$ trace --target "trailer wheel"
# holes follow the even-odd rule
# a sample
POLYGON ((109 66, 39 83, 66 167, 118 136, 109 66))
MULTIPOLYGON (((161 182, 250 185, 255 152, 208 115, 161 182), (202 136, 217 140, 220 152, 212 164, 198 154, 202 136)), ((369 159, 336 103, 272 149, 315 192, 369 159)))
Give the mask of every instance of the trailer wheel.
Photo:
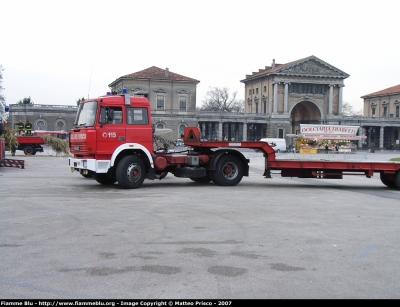
POLYGON ((394 180, 395 188, 396 186, 399 190, 400 188, 400 171, 399 169, 395 175, 394 180))
POLYGON ((217 163, 216 168, 212 176, 213 180, 217 185, 226 186, 233 186, 238 184, 242 179, 244 172, 243 165, 241 161, 238 157, 231 155, 226 155, 222 157, 217 163))
POLYGON ((383 173, 382 171, 380 174, 380 176, 381 182, 388 187, 392 188, 396 187, 395 182, 394 180, 390 180, 389 176, 388 175, 383 173))
POLYGON ((142 159, 137 156, 127 156, 121 159, 117 166, 116 175, 118 183, 122 188, 131 189, 139 188, 142 184, 145 178, 146 172, 144 163, 142 159))
POLYGON ((116 178, 110 177, 108 173, 93 173, 92 177, 99 183, 103 185, 111 185, 115 183, 117 181, 116 178))
POLYGON ((25 146, 23 150, 25 155, 35 155, 36 153, 36 151, 34 147, 30 145, 26 145, 28 146, 25 146))

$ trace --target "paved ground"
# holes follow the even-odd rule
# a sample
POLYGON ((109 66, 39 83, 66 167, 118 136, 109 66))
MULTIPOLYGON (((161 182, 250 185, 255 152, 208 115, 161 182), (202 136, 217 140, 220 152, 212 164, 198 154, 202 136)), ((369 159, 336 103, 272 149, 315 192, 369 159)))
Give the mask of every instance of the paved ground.
MULTIPOLYGON (((67 158, 52 156, 46 153, 35 156, 16 156, 27 161, 25 169, 0 167, 0 276, 0 298, 5 299, 85 299, 115 298, 152 299, 190 299, 337 298, 400 298, 400 191, 386 188, 378 177, 348 176, 342 180, 283 178, 276 174, 270 179, 262 178, 263 160, 259 153, 245 152, 251 159, 251 173, 236 187, 222 187, 211 184, 203 185, 169 175, 163 181, 148 181, 138 190, 122 190, 117 185, 106 187, 69 170, 67 158)), ((364 153, 367 160, 388 160, 392 157, 400 157, 399 153, 364 153)))

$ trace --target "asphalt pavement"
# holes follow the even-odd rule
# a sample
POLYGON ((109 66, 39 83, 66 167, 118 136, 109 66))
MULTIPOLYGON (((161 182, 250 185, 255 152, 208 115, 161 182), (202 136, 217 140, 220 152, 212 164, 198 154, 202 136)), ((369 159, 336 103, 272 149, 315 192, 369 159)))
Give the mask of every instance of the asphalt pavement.
MULTIPOLYGON (((315 179, 283 178, 276 172, 270 180, 263 177, 263 156, 251 150, 243 152, 250 160, 250 177, 244 177, 239 186, 223 187, 212 184, 199 184, 170 174, 163 180, 145 181, 141 188, 134 190, 119 189, 118 185, 104 186, 75 172, 71 173, 67 158, 46 150, 34 156, 18 155, 10 158, 25 159, 26 168, 0 167, 0 254, 0 298, 5 299, 400 299, 400 191, 388 188, 381 183, 378 174, 369 179, 364 176, 346 176, 342 179, 315 179)), ((400 152, 360 153, 359 159, 387 161, 394 157, 400 157, 400 152)), ((291 154, 279 154, 278 158, 287 157, 291 154)), ((312 155, 301 158, 316 159, 312 155)))

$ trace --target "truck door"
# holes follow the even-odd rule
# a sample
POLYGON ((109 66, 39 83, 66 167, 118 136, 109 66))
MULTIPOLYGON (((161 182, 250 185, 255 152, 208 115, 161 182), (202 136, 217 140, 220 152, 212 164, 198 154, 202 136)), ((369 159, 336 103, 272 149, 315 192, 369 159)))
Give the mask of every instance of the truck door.
POLYGON ((100 111, 100 120, 99 129, 96 129, 97 133, 97 153, 111 156, 111 155, 117 147, 126 142, 126 137, 125 126, 122 107, 111 106, 109 107, 102 107, 100 111))
POLYGON ((148 113, 149 109, 145 107, 126 107, 126 135, 128 143, 137 143, 142 145, 148 149, 151 153, 153 150, 153 144, 152 129, 151 124, 149 121, 150 116, 148 113))

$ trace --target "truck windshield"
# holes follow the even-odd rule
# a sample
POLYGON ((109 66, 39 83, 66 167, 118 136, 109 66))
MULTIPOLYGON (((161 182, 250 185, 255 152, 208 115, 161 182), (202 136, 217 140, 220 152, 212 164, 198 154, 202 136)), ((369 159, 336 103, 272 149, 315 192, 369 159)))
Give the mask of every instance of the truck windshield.
POLYGON ((80 104, 75 121, 74 126, 94 126, 95 122, 97 106, 97 101, 90 101, 80 104))

